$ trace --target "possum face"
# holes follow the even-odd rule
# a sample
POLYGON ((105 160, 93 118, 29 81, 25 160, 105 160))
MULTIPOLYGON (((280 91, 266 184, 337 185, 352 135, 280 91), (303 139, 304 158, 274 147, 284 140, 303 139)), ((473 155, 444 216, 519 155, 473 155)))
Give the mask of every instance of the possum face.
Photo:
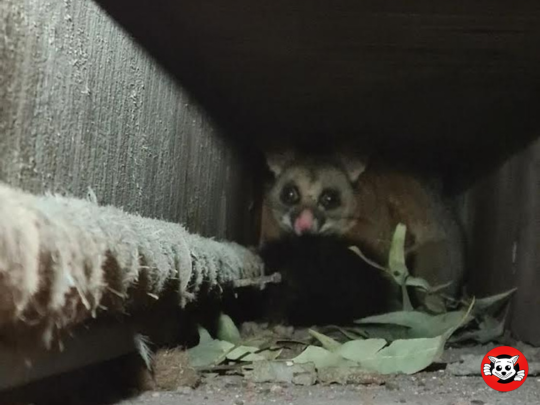
POLYGON ((490 355, 489 359, 494 363, 494 366, 492 372, 495 376, 502 380, 506 380, 513 377, 516 373, 514 366, 517 361, 519 356, 515 356, 511 358, 505 359, 507 358, 500 359, 496 357, 491 357, 490 355))
POLYGON ((324 161, 313 159, 285 159, 281 155, 280 158, 273 157, 268 159, 269 166, 276 176, 275 182, 268 193, 266 201, 270 208, 273 216, 283 232, 298 234, 328 234, 341 235, 348 231, 355 223, 355 214, 356 204, 353 185, 365 167, 359 162, 325 159, 324 161))

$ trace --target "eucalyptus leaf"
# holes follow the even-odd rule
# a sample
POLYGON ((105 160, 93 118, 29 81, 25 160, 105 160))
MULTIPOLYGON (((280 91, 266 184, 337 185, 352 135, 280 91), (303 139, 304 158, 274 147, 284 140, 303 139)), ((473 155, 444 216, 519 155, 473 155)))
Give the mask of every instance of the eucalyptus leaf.
POLYGON ((200 337, 198 345, 192 348, 187 351, 190 362, 191 365, 196 368, 213 366, 219 364, 224 361, 228 352, 234 348, 234 344, 224 341, 212 339, 209 333, 203 328, 199 328, 199 335, 200 337))
POLYGON ((330 352, 329 350, 316 346, 308 346, 301 354, 291 360, 296 364, 313 363, 317 369, 332 367, 352 367, 357 365, 355 363, 345 359, 339 354, 330 352))
POLYGON ((467 330, 454 336, 449 341, 453 343, 458 343, 468 341, 473 341, 481 344, 485 344, 494 341, 503 335, 504 331, 505 320, 498 320, 490 316, 486 316, 478 325, 477 329, 467 330))
POLYGON ((402 285, 401 287, 402 295, 402 310, 405 311, 413 311, 414 309, 409 296, 408 289, 406 285, 402 285))
POLYGON ((425 280, 421 278, 417 277, 410 276, 405 279, 405 285, 409 287, 413 287, 418 288, 424 291, 430 291, 431 287, 429 283, 425 280))
POLYGON ((421 371, 433 363, 439 360, 443 352, 446 340, 444 336, 438 336, 433 338, 429 338, 402 340, 396 340, 389 346, 383 349, 372 357, 364 360, 361 365, 365 370, 378 372, 382 374, 392 374, 397 373, 412 374, 421 371))
POLYGON ((355 340, 347 342, 342 345, 334 352, 340 355, 345 359, 359 363, 361 363, 366 359, 368 359, 372 357, 384 347, 388 344, 384 339, 368 339, 366 340, 355 340))
POLYGON ((199 341, 199 345, 201 345, 207 343, 208 343, 214 340, 208 331, 204 328, 200 326, 198 326, 199 341))
POLYGON ((398 224, 393 235, 389 256, 388 267, 390 273, 398 284, 402 286, 405 285, 405 280, 410 275, 406 265, 405 256, 405 248, 406 226, 403 224, 398 224))
POLYGON ((451 329, 461 325, 467 312, 460 309, 460 311, 454 311, 438 315, 432 315, 417 311, 399 311, 381 315, 372 316, 356 321, 357 324, 391 324, 410 328, 407 335, 411 338, 432 338, 441 335, 451 329))
POLYGON ((435 294, 445 289, 453 284, 453 281, 449 281, 449 282, 431 287, 430 288, 428 292, 430 294, 435 294))
POLYGON ((256 347, 246 346, 238 346, 233 349, 227 353, 226 357, 228 360, 237 361, 250 362, 267 360, 263 355, 256 353, 260 350, 256 347))
POLYGON ((239 344, 241 340, 241 336, 238 329, 231 318, 227 315, 222 313, 219 317, 218 321, 217 330, 216 334, 218 339, 229 342, 235 344, 239 344))
POLYGON ((388 324, 367 324, 359 326, 352 328, 348 328, 349 331, 357 334, 365 338, 369 339, 374 338, 378 338, 383 339, 387 341, 392 341, 400 339, 406 339, 411 338, 410 328, 404 326, 388 324))
POLYGON ((311 329, 307 332, 312 336, 320 342, 324 348, 330 351, 334 351, 341 346, 341 343, 332 338, 314 330, 311 329))
POLYGON ((473 315, 488 314, 492 314, 496 312, 504 305, 506 301, 518 288, 514 288, 505 292, 491 296, 478 299, 475 300, 475 306, 473 310, 473 315))
POLYGON ((427 294, 424 298, 423 302, 423 306, 429 311, 436 314, 440 314, 444 313, 448 311, 445 299, 439 295, 433 294, 427 294))

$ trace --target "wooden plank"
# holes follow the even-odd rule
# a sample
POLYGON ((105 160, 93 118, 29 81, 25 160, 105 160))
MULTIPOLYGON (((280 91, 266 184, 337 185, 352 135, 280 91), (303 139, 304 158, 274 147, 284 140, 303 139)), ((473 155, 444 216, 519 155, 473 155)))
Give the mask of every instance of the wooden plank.
POLYGON ((508 325, 517 338, 536 345, 540 345, 540 325, 537 321, 540 317, 540 297, 538 293, 540 286, 540 216, 540 176, 538 163, 540 159, 540 142, 536 141, 529 148, 515 155, 504 165, 476 184, 468 193, 468 226, 470 266, 469 283, 470 291, 479 297, 502 292, 514 287, 519 288, 512 300, 512 306, 508 318, 508 325))
POLYGON ((416 0, 406 2, 341 0, 332 2, 301 0, 252 1, 246 0, 192 2, 132 0, 97 0, 101 4, 195 95, 219 122, 231 128, 231 132, 262 144, 307 138, 312 144, 318 136, 332 140, 350 139, 375 145, 379 148, 431 168, 447 167, 449 172, 467 172, 488 164, 492 170, 511 153, 525 145, 536 135, 531 132, 539 125, 540 91, 540 3, 533 0, 455 2, 416 0))
POLYGON ((238 150, 222 139, 220 129, 189 95, 146 55, 130 37, 118 27, 95 3, 82 0, 56 1, 52 0, 30 1, 7 0, 0 3, 0 37, 5 38, 0 44, 0 106, 0 179, 33 192, 53 191, 84 197, 91 186, 101 203, 115 205, 148 217, 156 217, 185 224, 193 231, 212 236, 242 239, 245 234, 248 212, 251 171, 244 169, 244 160, 238 150))
POLYGON ((65 340, 63 350, 46 350, 45 348, 21 349, 0 345, 0 391, 9 389, 24 385, 43 378, 71 371, 89 365, 101 362, 127 354, 135 350, 133 329, 128 325, 108 322, 100 325, 95 325, 87 330, 81 329, 71 337, 65 340))

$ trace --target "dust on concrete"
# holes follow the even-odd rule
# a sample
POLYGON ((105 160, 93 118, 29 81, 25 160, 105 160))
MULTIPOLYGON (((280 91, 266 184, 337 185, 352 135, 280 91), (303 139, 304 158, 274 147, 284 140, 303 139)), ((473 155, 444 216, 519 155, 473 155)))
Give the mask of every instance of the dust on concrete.
MULTIPOLYGON (((207 376, 197 388, 182 387, 172 391, 149 391, 135 398, 123 401, 120 405, 171 405, 175 404, 206 405, 218 404, 235 405, 282 404, 293 405, 325 405, 331 402, 338 405, 395 405, 399 404, 422 405, 526 405, 539 403, 540 379, 532 376, 516 391, 505 393, 495 391, 488 387, 480 376, 459 377, 452 375, 444 369, 434 371, 424 372, 412 376, 402 375, 388 377, 386 384, 381 386, 347 386, 335 385, 325 386, 319 385, 307 387, 277 384, 256 384, 237 376, 207 376)), ((488 345, 446 350, 443 360, 450 362, 458 361, 462 355, 473 354, 485 354, 496 345, 488 345)), ((540 355, 537 349, 521 347, 518 349, 528 351, 533 358, 540 355)))

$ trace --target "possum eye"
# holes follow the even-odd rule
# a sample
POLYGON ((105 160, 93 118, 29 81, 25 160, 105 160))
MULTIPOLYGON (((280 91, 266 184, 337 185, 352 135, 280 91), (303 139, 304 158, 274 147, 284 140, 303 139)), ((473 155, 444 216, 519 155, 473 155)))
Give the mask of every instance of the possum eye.
POLYGON ((328 210, 333 209, 338 207, 341 203, 340 195, 338 191, 334 189, 324 189, 319 198, 319 203, 324 209, 328 210))
POLYGON ((497 371, 501 371, 502 369, 502 367, 501 366, 497 366, 496 369, 497 371))
POLYGON ((506 366, 505 368, 508 372, 511 368, 510 366, 506 366))
POLYGON ((280 197, 281 200, 284 204, 289 205, 293 205, 299 202, 300 198, 300 195, 298 189, 295 185, 289 184, 284 187, 281 192, 280 197))

